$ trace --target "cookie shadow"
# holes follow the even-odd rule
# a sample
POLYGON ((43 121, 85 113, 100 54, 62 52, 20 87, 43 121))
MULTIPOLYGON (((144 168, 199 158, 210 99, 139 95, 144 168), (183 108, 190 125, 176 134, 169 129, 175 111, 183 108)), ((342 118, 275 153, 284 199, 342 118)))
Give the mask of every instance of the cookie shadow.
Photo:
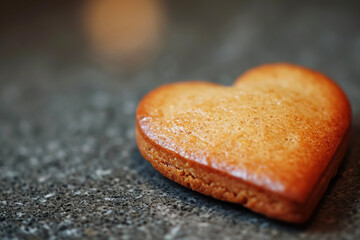
POLYGON ((137 148, 132 149, 131 154, 132 163, 129 166, 141 176, 150 189, 159 191, 170 199, 170 202, 181 202, 181 204, 192 208, 194 212, 201 214, 206 213, 211 222, 225 220, 235 226, 239 226, 239 224, 249 224, 257 227, 275 229, 278 231, 291 234, 304 233, 322 233, 340 231, 341 227, 352 221, 352 215, 350 214, 356 206, 354 200, 360 198, 360 184, 359 180, 360 172, 359 163, 357 162, 360 157, 360 122, 353 124, 352 131, 351 142, 349 148, 336 176, 332 179, 327 190, 309 221, 303 224, 291 224, 271 219, 259 214, 255 213, 248 209, 237 204, 220 201, 193 191, 178 184, 166 178, 159 173, 142 157, 137 148))

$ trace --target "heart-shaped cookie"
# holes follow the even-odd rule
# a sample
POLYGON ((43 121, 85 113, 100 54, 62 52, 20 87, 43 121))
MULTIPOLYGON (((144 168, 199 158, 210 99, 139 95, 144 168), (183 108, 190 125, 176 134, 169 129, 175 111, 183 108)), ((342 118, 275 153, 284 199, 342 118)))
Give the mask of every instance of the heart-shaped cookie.
POLYGON ((288 64, 269 64, 252 69, 239 78, 232 88, 205 82, 182 82, 162 86, 146 95, 139 104, 136 115, 136 132, 138 147, 143 156, 160 172, 167 177, 191 189, 218 199, 241 204, 246 207, 270 217, 291 222, 302 222, 307 220, 327 187, 330 180, 335 174, 346 150, 351 119, 351 107, 344 92, 331 80, 322 74, 302 67, 288 64))

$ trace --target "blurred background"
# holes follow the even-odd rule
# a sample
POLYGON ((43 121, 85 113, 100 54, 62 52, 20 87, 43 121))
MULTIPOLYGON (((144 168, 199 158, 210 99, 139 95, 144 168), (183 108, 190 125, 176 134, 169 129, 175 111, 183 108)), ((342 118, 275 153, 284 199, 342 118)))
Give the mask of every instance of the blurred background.
POLYGON ((14 0, 2 1, 0 11, 0 237, 16 238, 33 237, 41 238, 119 237, 126 239, 193 238, 219 239, 219 235, 230 237, 281 239, 297 238, 316 239, 336 239, 344 234, 352 238, 360 237, 358 226, 360 217, 359 145, 360 125, 360 1, 287 1, 283 0, 253 1, 241 0, 220 1, 104 0, 92 0, 76 1, 14 0), (187 80, 204 80, 229 85, 247 69, 268 62, 290 62, 321 71, 335 80, 347 94, 353 107, 353 138, 351 147, 336 184, 330 188, 314 220, 304 229, 293 228, 269 220, 240 207, 210 199, 187 190, 169 181, 153 170, 138 153, 134 137, 134 125, 136 105, 147 92, 165 83, 187 80))

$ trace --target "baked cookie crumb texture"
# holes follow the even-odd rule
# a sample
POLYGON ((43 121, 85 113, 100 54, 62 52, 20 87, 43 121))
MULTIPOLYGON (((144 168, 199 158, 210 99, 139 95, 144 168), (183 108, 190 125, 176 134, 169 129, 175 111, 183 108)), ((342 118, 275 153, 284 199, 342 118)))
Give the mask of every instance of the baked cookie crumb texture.
POLYGON ((317 72, 298 66, 287 64, 268 64, 250 70, 237 80, 232 88, 204 82, 188 82, 165 85, 149 93, 139 104, 136 116, 136 133, 138 146, 141 153, 160 173, 184 186, 218 199, 241 204, 248 208, 273 218, 291 222, 302 222, 307 220, 327 187, 330 180, 335 174, 347 147, 351 115, 350 105, 344 93, 332 80, 317 72))

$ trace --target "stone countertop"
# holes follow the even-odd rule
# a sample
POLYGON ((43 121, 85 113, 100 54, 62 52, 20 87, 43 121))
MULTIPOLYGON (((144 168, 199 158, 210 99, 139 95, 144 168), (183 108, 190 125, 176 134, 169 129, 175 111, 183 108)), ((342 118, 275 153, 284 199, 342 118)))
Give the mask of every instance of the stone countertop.
POLYGON ((106 18, 96 15, 99 6, 92 1, 77 3, 70 1, 8 1, 0 11, 0 129, 0 239, 65 239, 88 238, 129 239, 360 239, 360 1, 230 1, 226 3, 203 1, 138 1, 133 3, 141 14, 135 16, 136 21, 119 18, 122 12, 132 12, 134 6, 125 2, 120 6, 114 1, 107 1, 107 9, 116 9, 114 19, 109 10, 109 22, 96 24, 106 18), (218 201, 191 191, 167 179, 154 170, 142 157, 138 151, 134 137, 134 116, 137 103, 151 89, 166 83, 182 80, 201 79, 229 85, 245 70, 263 63, 279 61, 296 63, 322 71, 338 82, 348 95, 353 109, 352 141, 345 160, 319 205, 312 219, 305 225, 297 226, 271 220, 237 205, 218 201), (134 32, 121 33, 121 27, 108 31, 102 29, 110 23, 125 22, 134 32), (128 48, 132 43, 136 43, 134 49, 128 48))

